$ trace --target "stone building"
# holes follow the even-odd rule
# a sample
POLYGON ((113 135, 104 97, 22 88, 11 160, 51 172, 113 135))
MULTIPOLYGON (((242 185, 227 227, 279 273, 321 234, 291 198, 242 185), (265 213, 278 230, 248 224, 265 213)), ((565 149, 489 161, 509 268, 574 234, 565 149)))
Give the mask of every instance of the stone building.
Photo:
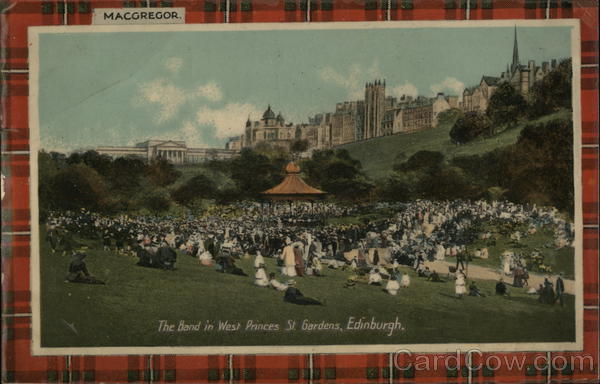
POLYGON ((233 157, 239 151, 229 149, 211 148, 189 148, 184 141, 168 140, 150 140, 135 144, 135 146, 102 146, 95 148, 98 153, 110 156, 114 158, 130 156, 134 156, 149 161, 158 158, 163 158, 175 164, 197 163, 213 159, 223 159, 233 157))
POLYGON ((270 144, 288 149, 293 140, 295 140, 296 133, 296 129, 292 123, 286 123, 280 112, 278 116, 272 111, 270 104, 263 114, 262 118, 258 121, 247 120, 244 133, 241 139, 242 147, 253 147, 259 143, 266 142, 270 144))
POLYGON ((368 139, 376 137, 383 136, 382 128, 382 124, 386 108, 385 81, 376 80, 375 82, 366 84, 365 88, 364 111, 364 129, 362 137, 364 139, 368 139))
POLYGON ((319 145, 319 131, 320 125, 304 124, 300 124, 296 126, 296 139, 302 140, 306 140, 308 142, 309 148, 317 148, 319 145))
POLYGON ((348 102, 337 103, 335 112, 331 116, 331 146, 339 145, 351 142, 356 141, 361 137, 363 125, 363 117, 365 105, 362 101, 354 101, 348 102))
POLYGON ((506 71, 501 73, 500 77, 488 76, 483 76, 478 86, 466 88, 463 93, 463 100, 461 104, 461 109, 466 112, 484 112, 487 108, 492 95, 500 83, 505 82, 509 82, 513 87, 517 91, 527 100, 530 94, 531 89, 534 83, 544 78, 549 72, 557 67, 557 61, 543 62, 541 66, 537 66, 534 60, 529 60, 527 66, 520 63, 518 46, 517 31, 515 26, 512 61, 510 65, 507 64, 506 71))
POLYGON ((235 136, 229 138, 226 143, 225 148, 231 150, 240 151, 242 148, 242 136, 235 136))
POLYGON ((462 109, 466 112, 477 112, 479 111, 484 112, 488 106, 492 95, 497 88, 501 80, 499 77, 483 76, 478 86, 465 88, 463 92, 463 105, 462 109))

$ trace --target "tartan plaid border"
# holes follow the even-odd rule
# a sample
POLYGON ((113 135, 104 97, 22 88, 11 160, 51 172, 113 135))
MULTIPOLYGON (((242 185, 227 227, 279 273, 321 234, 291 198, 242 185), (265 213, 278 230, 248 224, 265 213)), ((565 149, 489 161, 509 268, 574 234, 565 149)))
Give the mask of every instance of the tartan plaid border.
MULTIPOLYGON (((7 193, 2 203, 2 253, 3 289, 2 324, 2 382, 189 382, 225 383, 234 382, 257 383, 353 383, 450 382, 456 383, 577 381, 594 383, 598 378, 598 368, 588 370, 568 365, 560 370, 536 369, 533 363, 536 358, 570 358, 571 352, 492 354, 497 357, 523 357, 525 362, 519 369, 508 371, 480 364, 490 355, 459 355, 460 367, 433 371, 400 370, 394 366, 393 357, 387 354, 345 355, 225 356, 31 356, 31 333, 29 277, 29 206, 28 195, 29 159, 29 138, 27 114, 28 78, 27 27, 39 25, 89 25, 93 8, 112 8, 158 6, 186 7, 186 23, 205 23, 240 22, 365 21, 401 20, 528 19, 559 18, 576 18, 581 20, 582 84, 582 158, 584 229, 584 352, 595 356, 595 366, 598 362, 598 191, 598 0, 411 0, 230 0, 228 15, 226 2, 218 0, 128 1, 103 0, 79 1, 60 1, 18 0, 0 2, 5 34, 0 61, 3 71, 2 116, 2 172, 7 178, 7 193), (463 366, 468 359, 478 369, 470 370, 463 366)), ((399 359, 398 365, 417 359, 416 355, 399 359)))

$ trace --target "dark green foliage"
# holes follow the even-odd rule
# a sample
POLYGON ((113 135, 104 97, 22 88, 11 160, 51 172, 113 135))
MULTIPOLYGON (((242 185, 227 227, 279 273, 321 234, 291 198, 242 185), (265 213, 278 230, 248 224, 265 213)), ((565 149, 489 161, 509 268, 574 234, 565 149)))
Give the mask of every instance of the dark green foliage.
POLYGON ((461 110, 456 108, 452 108, 447 110, 446 110, 439 113, 437 117, 438 122, 438 126, 443 125, 441 126, 449 124, 452 125, 456 122, 456 120, 462 116, 463 116, 463 114, 461 110))
POLYGON ((408 159, 393 166, 396 173, 387 179, 381 192, 387 199, 398 201, 407 201, 420 198, 437 200, 471 198, 480 197, 481 191, 467 176, 461 168, 445 163, 443 153, 432 151, 418 151, 408 159))
POLYGON ((180 173, 175 169, 173 165, 165 159, 158 158, 153 160, 147 165, 146 169, 146 173, 151 182, 157 186, 167 186, 175 182, 180 175, 180 173))
POLYGON ((87 208, 95 210, 104 210, 108 191, 105 181, 95 170, 84 164, 72 164, 55 174, 50 181, 49 191, 45 191, 45 194, 40 196, 51 200, 51 203, 43 205, 52 205, 56 208, 63 209, 72 209, 87 208))
POLYGON ((573 146, 572 121, 558 119, 542 124, 525 126, 516 144, 505 148, 479 155, 456 157, 451 163, 457 167, 461 168, 472 181, 472 184, 486 190, 486 197, 493 198, 503 197, 513 201, 524 203, 535 203, 543 205, 551 205, 572 215, 574 194, 573 183, 573 146))
POLYGON ((513 153, 508 153, 512 161, 508 176, 510 181, 508 197, 517 201, 529 202, 556 206, 558 209, 573 213, 574 190, 573 185, 573 150, 572 121, 554 120, 545 124, 525 127, 522 131, 513 153))
POLYGON ((347 151, 343 150, 333 150, 315 151, 311 158, 302 162, 302 169, 306 175, 306 179, 308 183, 323 190, 337 198, 351 200, 359 200, 367 197, 373 188, 373 186, 361 172, 361 166, 360 162, 352 158, 347 151))
POLYGON ((170 200, 167 195, 164 194, 159 192, 153 192, 146 195, 142 200, 143 206, 148 209, 154 213, 160 213, 165 211, 169 209, 170 205, 170 200))
POLYGON ((113 161, 108 174, 108 180, 114 189, 115 192, 128 193, 134 193, 140 186, 141 179, 146 168, 145 163, 140 159, 133 157, 121 157, 113 161))
POLYGON ((228 163, 230 175, 241 195, 250 198, 258 197, 260 193, 274 186, 282 180, 287 159, 283 158, 279 158, 271 159, 266 155, 258 153, 248 148, 241 150, 240 156, 233 158, 228 163))
POLYGON ((567 59, 560 62, 558 66, 542 79, 534 84, 531 91, 531 101, 530 112, 532 116, 539 116, 550 113, 560 108, 564 108, 571 109, 572 92, 572 63, 571 59, 567 59))
POLYGON ((395 165, 394 169, 399 171, 403 171, 416 170, 426 168, 432 168, 440 166, 444 159, 444 155, 439 152, 423 150, 424 151, 419 151, 414 154, 405 162, 395 165))
POLYGON ((457 120, 450 132, 450 136, 453 143, 458 144, 463 144, 471 141, 490 131, 490 123, 485 115, 474 112, 470 112, 465 114, 457 119, 457 120))
POLYGON ((290 146, 290 151, 295 154, 298 154, 304 152, 309 149, 309 144, 308 140, 304 139, 299 139, 293 141, 290 146))
POLYGON ((491 124, 489 125, 490 129, 488 134, 492 135, 496 133, 499 127, 507 125, 514 125, 525 112, 527 108, 527 103, 521 94, 508 82, 502 82, 494 92, 491 97, 486 113, 490 120, 491 124))
POLYGON ((192 206, 194 202, 200 199, 211 199, 215 197, 217 193, 217 189, 213 180, 205 175, 201 174, 193 177, 185 183, 173 191, 171 193, 171 197, 178 203, 187 207, 192 206))

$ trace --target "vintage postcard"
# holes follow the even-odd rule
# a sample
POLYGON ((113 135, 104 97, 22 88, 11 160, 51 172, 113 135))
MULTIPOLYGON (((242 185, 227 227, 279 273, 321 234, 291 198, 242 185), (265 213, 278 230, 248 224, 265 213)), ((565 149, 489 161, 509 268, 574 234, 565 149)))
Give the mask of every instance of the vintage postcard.
POLYGON ((579 350, 582 346, 582 248, 579 89, 579 24, 578 20, 501 21, 132 26, 116 25, 30 28, 30 118, 32 150, 32 268, 33 352, 38 355, 163 353, 180 354, 351 352, 413 352, 579 350))

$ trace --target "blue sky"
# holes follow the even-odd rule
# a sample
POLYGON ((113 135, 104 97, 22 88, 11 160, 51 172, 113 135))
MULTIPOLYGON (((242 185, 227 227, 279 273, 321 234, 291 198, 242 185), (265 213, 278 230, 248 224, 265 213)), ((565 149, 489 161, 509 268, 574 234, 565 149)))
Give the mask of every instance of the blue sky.
MULTIPOLYGON (((361 98, 364 91, 364 83, 379 78, 386 78, 388 95, 415 94, 430 96, 439 91, 458 95, 464 87, 478 83, 482 74, 499 75, 512 58, 513 27, 490 28, 464 28, 348 30, 238 31, 143 32, 44 34, 40 36, 40 80, 39 105, 41 142, 44 149, 65 151, 102 145, 130 145, 150 138, 184 140, 191 146, 223 146, 227 137, 241 133, 246 118, 258 119, 269 103, 289 121, 299 123, 318 112, 333 111, 336 102, 361 98)), ((531 59, 537 62, 570 56, 570 27, 519 27, 518 32, 521 63, 531 59)))

